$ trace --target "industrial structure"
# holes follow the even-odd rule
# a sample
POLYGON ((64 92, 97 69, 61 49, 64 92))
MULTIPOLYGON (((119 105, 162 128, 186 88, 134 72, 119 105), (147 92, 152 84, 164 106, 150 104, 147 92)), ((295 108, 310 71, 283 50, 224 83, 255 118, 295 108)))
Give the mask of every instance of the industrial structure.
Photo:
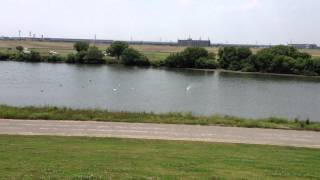
POLYGON ((194 40, 190 38, 186 40, 178 40, 178 45, 181 46, 188 46, 203 47, 207 47, 211 46, 211 41, 209 40, 194 40))
MULTIPOLYGON (((213 43, 212 44, 210 40, 194 40, 190 38, 186 40, 179 40, 175 42, 143 41, 124 41, 132 45, 156 45, 177 46, 185 46, 206 47, 218 47, 216 48, 225 47, 231 47, 229 46, 238 47, 259 48, 268 48, 274 46, 274 45, 252 44, 241 44, 213 43)), ((36 41, 57 42, 64 42, 71 43, 82 42, 82 41, 91 43, 104 44, 110 44, 114 42, 116 40, 111 40, 95 39, 97 38, 91 39, 83 39, 61 38, 53 38, 43 37, 39 38, 35 37, 12 37, 0 36, 0 40, 10 40, 31 41, 36 41)), ((320 47, 316 44, 288 44, 288 46, 291 46, 300 49, 319 49, 320 47)))
POLYGON ((298 49, 317 49, 318 48, 317 44, 288 44, 288 46, 290 46, 294 47, 298 49))

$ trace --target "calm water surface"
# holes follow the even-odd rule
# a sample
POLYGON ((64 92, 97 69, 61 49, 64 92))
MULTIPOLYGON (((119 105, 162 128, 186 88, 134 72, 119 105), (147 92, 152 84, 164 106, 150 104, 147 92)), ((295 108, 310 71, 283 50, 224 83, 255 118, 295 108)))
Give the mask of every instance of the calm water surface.
POLYGON ((12 62, 0 62, 0 104, 19 106, 33 105, 38 106, 48 105, 55 106, 63 106, 75 108, 100 108, 115 111, 141 111, 161 113, 166 112, 191 112, 197 115, 203 115, 222 114, 253 118, 260 118, 272 116, 290 118, 309 118, 315 121, 320 121, 320 80, 311 78, 287 77, 264 75, 245 75, 229 73, 208 72, 185 70, 169 70, 146 68, 132 68, 121 66, 95 66, 37 63, 39 64, 12 62))

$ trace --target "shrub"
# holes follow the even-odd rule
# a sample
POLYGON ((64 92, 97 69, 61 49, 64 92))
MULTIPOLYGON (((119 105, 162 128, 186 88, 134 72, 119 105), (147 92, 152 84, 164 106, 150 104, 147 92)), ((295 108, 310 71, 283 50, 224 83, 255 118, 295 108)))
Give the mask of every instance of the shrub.
POLYGON ((215 60, 210 59, 202 57, 202 58, 197 59, 195 62, 195 66, 196 68, 205 69, 215 69, 217 68, 217 64, 215 60))
POLYGON ((35 51, 31 51, 30 54, 23 54, 23 60, 29 62, 41 62, 42 60, 42 58, 39 52, 35 51))
POLYGON ((290 46, 278 45, 280 46, 276 46, 269 48, 264 49, 258 52, 258 54, 260 53, 264 53, 269 54, 273 56, 287 56, 295 59, 300 58, 307 59, 312 57, 309 54, 300 52, 295 48, 290 46))
POLYGON ((181 53, 173 53, 169 55, 165 60, 164 64, 169 67, 178 68, 182 68, 183 66, 183 57, 181 53))
POLYGON ((87 42, 78 42, 74 44, 74 48, 77 52, 86 51, 87 51, 89 47, 89 43, 87 42))
POLYGON ((76 58, 75 54, 71 54, 73 53, 69 54, 68 55, 66 59, 66 63, 76 63, 76 58))
POLYGON ((57 55, 50 55, 49 57, 48 55, 47 61, 50 62, 54 63, 63 62, 65 61, 65 58, 61 56, 57 55))
POLYGON ((225 68, 223 69, 237 70, 241 70, 242 68, 242 61, 246 61, 252 54, 251 50, 249 48, 243 47, 223 47, 225 48, 220 48, 219 51, 218 55, 219 57, 219 61, 220 67, 225 68))
POLYGON ((119 64, 119 61, 117 59, 110 57, 105 57, 105 63, 108 64, 119 64))
POLYGON ((77 54, 75 56, 75 62, 78 63, 84 63, 85 62, 85 58, 87 54, 87 51, 81 51, 77 52, 77 54))
POLYGON ((216 60, 216 54, 214 52, 210 52, 208 55, 208 58, 214 60, 216 60))
POLYGON ((161 60, 156 60, 158 61, 152 61, 151 60, 150 65, 156 67, 160 67, 165 65, 165 62, 161 60))
POLYGON ((168 56, 165 61, 164 64, 168 66, 168 67, 183 68, 191 68, 195 67, 195 61, 201 58, 205 58, 208 59, 209 55, 208 51, 206 49, 198 47, 187 47, 183 52, 179 53, 174 53, 168 56))
POLYGON ((138 51, 132 48, 128 48, 124 50, 121 57, 125 65, 129 65, 146 66, 150 65, 150 64, 149 60, 138 51))
POLYGON ((200 58, 208 58, 209 54, 207 50, 203 48, 199 47, 188 47, 182 52, 183 60, 183 67, 188 68, 196 67, 195 66, 195 61, 200 58))
POLYGON ((293 73, 294 62, 295 60, 291 57, 278 55, 273 58, 269 60, 271 61, 269 68, 268 67, 268 72, 277 73, 293 73))
POLYGON ((258 52, 255 56, 253 56, 250 58, 248 59, 251 59, 251 63, 255 66, 256 70, 260 72, 267 72, 268 68, 270 67, 271 61, 274 57, 275 56, 266 52, 260 51, 262 52, 258 52))
POLYGON ((10 56, 8 53, 6 53, 0 52, 0 60, 8 60, 10 56))
POLYGON ((107 48, 106 52, 112 57, 117 57, 117 59, 119 59, 123 52, 129 47, 128 43, 119 41, 116 41, 112 43, 109 48, 107 48))
POLYGON ((103 57, 104 57, 103 53, 95 46, 91 47, 90 47, 87 52, 84 58, 84 63, 91 64, 100 64, 104 63, 103 57))
POLYGON ((16 50, 20 52, 20 53, 23 52, 24 48, 23 46, 18 46, 17 45, 16 50))

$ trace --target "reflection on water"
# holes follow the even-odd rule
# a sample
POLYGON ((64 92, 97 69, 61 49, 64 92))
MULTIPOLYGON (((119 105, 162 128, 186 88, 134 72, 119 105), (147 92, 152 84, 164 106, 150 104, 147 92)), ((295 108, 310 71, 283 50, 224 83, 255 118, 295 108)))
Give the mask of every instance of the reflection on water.
POLYGON ((273 116, 291 118, 310 118, 314 120, 319 120, 320 96, 320 79, 316 78, 289 77, 283 76, 240 74, 222 72, 210 72, 186 70, 142 68, 118 66, 98 66, 55 64, 42 63, 38 64, 11 62, 0 62, 0 104, 5 104, 17 106, 34 105, 45 105, 64 106, 76 108, 100 108, 115 111, 124 111, 169 112, 175 111, 184 112, 192 112, 199 115, 225 114, 253 118, 260 118, 273 116))

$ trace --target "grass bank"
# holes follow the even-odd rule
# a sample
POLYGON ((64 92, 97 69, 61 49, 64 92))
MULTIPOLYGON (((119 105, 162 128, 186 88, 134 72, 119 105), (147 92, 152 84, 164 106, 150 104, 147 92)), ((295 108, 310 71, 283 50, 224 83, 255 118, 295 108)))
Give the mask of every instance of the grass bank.
POLYGON ((0 174, 2 179, 320 179, 320 151, 313 149, 296 148, 250 145, 220 144, 192 142, 147 140, 138 140, 103 138, 55 137, 41 136, 42 137, 26 136, 12 136, 0 135, 0 174))
POLYGON ((201 125, 215 125, 237 127, 260 128, 283 129, 305 130, 320 131, 320 123, 311 122, 310 120, 290 120, 278 118, 256 119, 248 119, 229 116, 222 116, 218 115, 203 117, 193 115, 189 113, 171 113, 163 114, 145 113, 123 112, 112 112, 101 110, 79 110, 66 108, 50 107, 15 107, 3 105, 0 105, 0 118, 12 119, 49 120, 69 120, 92 121, 126 122, 135 123, 155 123, 178 124, 201 125))

